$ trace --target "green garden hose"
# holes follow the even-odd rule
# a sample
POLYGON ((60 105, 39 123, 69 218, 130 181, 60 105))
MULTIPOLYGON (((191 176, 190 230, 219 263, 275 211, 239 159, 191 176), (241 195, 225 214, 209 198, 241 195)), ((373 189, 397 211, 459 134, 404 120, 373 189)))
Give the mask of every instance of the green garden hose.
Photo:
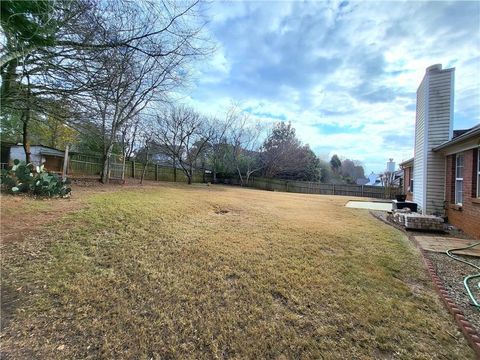
MULTIPOLYGON (((452 252, 472 248, 476 246, 480 245, 480 242, 477 242, 466 247, 450 249, 446 251, 446 254, 453 259, 460 262, 464 263, 473 267, 480 271, 480 266, 478 266, 474 264, 453 255, 452 252)), ((480 303, 476 300, 470 287, 468 284, 469 280, 477 278, 480 278, 480 273, 472 275, 470 275, 465 277, 463 281, 465 287, 469 296, 472 301, 473 305, 479 308, 480 308, 480 303)), ((477 284, 477 285, 480 290, 480 280, 477 284)))

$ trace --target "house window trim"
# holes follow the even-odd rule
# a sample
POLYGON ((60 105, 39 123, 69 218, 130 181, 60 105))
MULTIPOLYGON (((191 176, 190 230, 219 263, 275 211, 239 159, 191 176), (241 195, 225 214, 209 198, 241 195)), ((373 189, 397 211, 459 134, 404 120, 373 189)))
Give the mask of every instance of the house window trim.
POLYGON ((454 169, 455 173, 455 186, 454 190, 455 190, 454 196, 455 204, 461 206, 463 205, 463 200, 464 194, 463 190, 464 180, 464 162, 465 158, 463 153, 460 153, 455 155, 455 165, 454 169), (461 169, 462 167, 462 172, 461 177, 458 177, 458 167, 459 169, 458 163, 458 159, 462 157, 462 164, 461 169), (461 182, 461 190, 462 196, 461 195, 461 200, 460 202, 457 196, 458 196, 458 189, 457 187, 459 182, 461 182))
POLYGON ((480 198, 480 148, 478 148, 477 151, 477 176, 476 197, 479 198, 480 198))

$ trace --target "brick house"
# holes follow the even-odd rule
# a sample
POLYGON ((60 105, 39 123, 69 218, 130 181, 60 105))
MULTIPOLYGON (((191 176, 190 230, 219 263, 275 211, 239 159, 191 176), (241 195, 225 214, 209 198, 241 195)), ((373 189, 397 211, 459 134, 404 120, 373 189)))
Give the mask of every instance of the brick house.
POLYGON ((421 214, 433 214, 447 217, 450 223, 460 228, 470 235, 480 239, 480 166, 479 162, 480 136, 480 124, 466 130, 453 130, 454 69, 442 69, 442 65, 433 65, 426 69, 425 75, 417 90, 414 157, 400 164, 404 172, 404 191, 408 199, 417 203, 421 214))
POLYGON ((405 161, 399 164, 399 166, 403 169, 404 173, 403 178, 403 189, 404 193, 406 196, 407 200, 412 201, 413 197, 413 166, 414 158, 405 161))
POLYGON ((476 238, 480 239, 480 125, 478 125, 454 137, 449 141, 433 149, 433 151, 442 155, 446 160, 445 195, 445 208, 448 221, 476 238))

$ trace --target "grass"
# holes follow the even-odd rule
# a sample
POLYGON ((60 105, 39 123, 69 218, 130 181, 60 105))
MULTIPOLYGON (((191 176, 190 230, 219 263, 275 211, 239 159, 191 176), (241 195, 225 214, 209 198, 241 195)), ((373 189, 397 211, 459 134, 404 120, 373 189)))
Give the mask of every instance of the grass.
POLYGON ((71 213, 22 245, 10 244, 3 250, 2 283, 17 294, 17 305, 2 337, 2 351, 13 358, 171 358, 188 359, 237 358, 271 358, 282 359, 315 358, 335 359, 342 358, 437 358, 460 359, 473 358, 473 353, 439 302, 423 269, 419 254, 401 233, 374 219, 367 211, 344 208, 347 198, 268 192, 216 186, 161 185, 157 187, 91 195, 86 208, 71 213))

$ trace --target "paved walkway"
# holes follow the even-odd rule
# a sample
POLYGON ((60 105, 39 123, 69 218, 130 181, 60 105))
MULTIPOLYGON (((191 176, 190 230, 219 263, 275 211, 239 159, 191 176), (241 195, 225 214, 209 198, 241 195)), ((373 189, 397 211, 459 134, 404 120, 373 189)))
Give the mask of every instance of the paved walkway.
MULTIPOLYGON (((449 249, 465 247, 472 244, 480 242, 477 240, 472 240, 456 238, 448 237, 434 236, 431 235, 427 236, 415 236, 416 240, 424 250, 442 253, 449 249)), ((456 251, 453 253, 479 257, 480 257, 480 244, 474 247, 469 249, 456 251)))
POLYGON ((392 203, 390 202, 384 202, 362 201, 348 201, 348 203, 344 206, 351 208, 367 209, 372 210, 391 211, 392 209, 392 203))

